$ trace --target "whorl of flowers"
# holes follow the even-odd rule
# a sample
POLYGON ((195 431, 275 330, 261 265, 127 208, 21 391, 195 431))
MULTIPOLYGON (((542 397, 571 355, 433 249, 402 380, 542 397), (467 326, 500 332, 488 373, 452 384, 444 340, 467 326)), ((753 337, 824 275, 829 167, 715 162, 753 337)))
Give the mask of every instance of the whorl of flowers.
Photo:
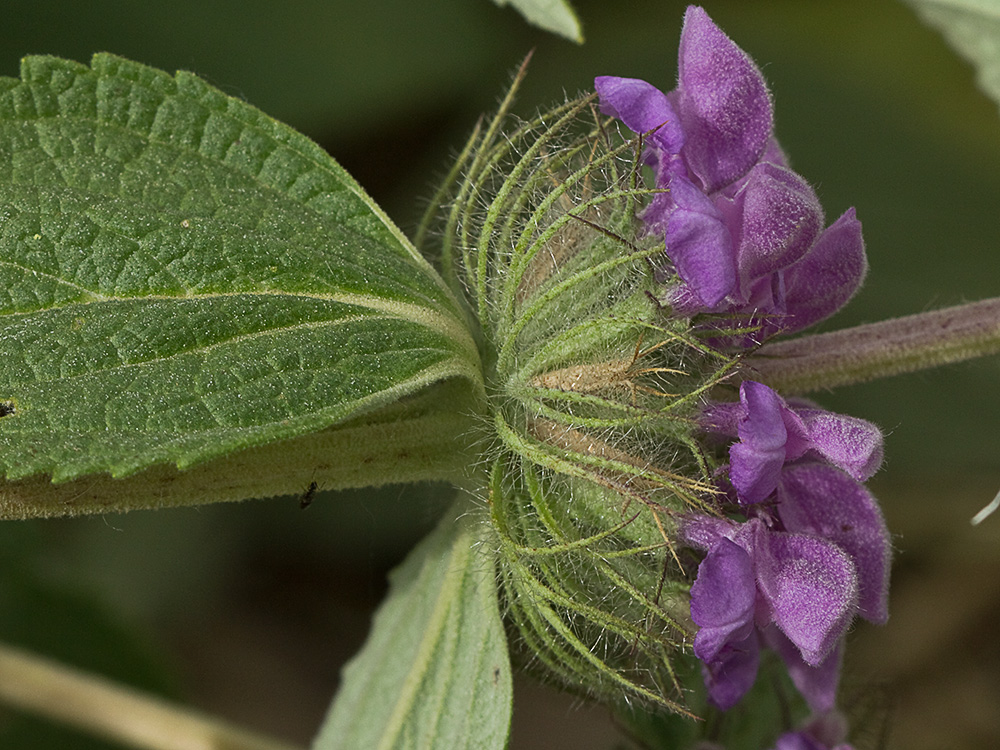
MULTIPOLYGON (((679 532, 689 546, 704 553, 690 591, 691 618, 699 628, 694 643, 711 703, 724 710, 736 705, 755 681, 761 647, 777 652, 810 708, 819 716, 833 710, 845 632, 856 615, 880 624, 887 619, 889 536, 876 501, 863 485, 882 461, 882 437, 877 427, 862 420, 827 412, 806 401, 785 399, 764 384, 744 379, 737 401, 706 404, 699 419, 704 435, 729 461, 718 474, 721 494, 714 513, 689 513, 679 532)), ((680 44, 678 87, 666 94, 638 79, 599 77, 595 82, 602 110, 644 137, 643 162, 652 168, 657 193, 642 212, 645 233, 664 239, 665 261, 655 268, 663 287, 659 299, 676 314, 711 321, 729 335, 709 335, 716 348, 746 349, 774 335, 796 332, 828 316, 845 304, 861 283, 867 267, 859 223, 852 208, 825 229, 821 206, 812 188, 792 170, 774 137, 771 98, 759 69, 697 6, 688 8, 680 44)), ((807 732, 792 732, 779 739, 780 749, 826 747, 807 732)))
POLYGON ((571 689, 612 702, 639 700, 685 712, 687 695, 674 669, 693 633, 688 601, 689 581, 677 557, 678 520, 715 494, 712 470, 697 442, 702 395, 731 372, 735 357, 712 349, 692 334, 687 319, 662 315, 649 262, 663 252, 655 236, 643 234, 637 214, 653 192, 639 183, 635 143, 615 138, 596 109, 594 95, 569 101, 526 122, 506 115, 507 99, 498 116, 473 135, 445 204, 441 263, 445 277, 467 301, 479 324, 491 411, 482 441, 489 446, 487 501, 500 562, 499 574, 516 652, 528 668, 571 689))
MULTIPOLYGON (((489 400, 484 432, 489 479, 485 495, 499 559, 506 614, 525 664, 573 689, 616 703, 638 700, 689 713, 693 705, 687 668, 700 659, 709 701, 721 709, 735 705, 755 681, 761 648, 776 651, 816 717, 832 716, 845 631, 855 616, 885 621, 889 539, 877 504, 863 485, 882 462, 882 434, 864 420, 836 415, 747 379, 734 388, 742 355, 771 336, 799 330, 833 313, 856 291, 866 268, 860 225, 851 209, 827 228, 814 191, 790 169, 773 136, 770 94, 756 66, 697 8, 690 8, 682 34, 679 87, 665 95, 641 80, 601 77, 596 82, 600 111, 620 119, 636 136, 621 140, 589 96, 569 101, 528 121, 510 121, 507 97, 497 117, 475 132, 441 194, 442 271, 478 322, 489 400), (642 166, 652 167, 653 185, 642 184, 642 166)), ((840 744, 841 739, 818 719, 779 738, 780 749, 840 744)))

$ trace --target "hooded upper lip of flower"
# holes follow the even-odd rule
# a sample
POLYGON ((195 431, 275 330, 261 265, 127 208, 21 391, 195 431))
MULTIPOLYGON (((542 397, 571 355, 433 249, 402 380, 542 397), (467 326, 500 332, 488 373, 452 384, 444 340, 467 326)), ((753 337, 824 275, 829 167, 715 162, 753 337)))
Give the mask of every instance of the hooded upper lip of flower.
POLYGON ((700 7, 688 7, 679 47, 678 87, 666 95, 643 80, 606 76, 594 80, 603 110, 646 138, 645 162, 653 167, 657 187, 666 191, 655 196, 642 215, 648 229, 664 234, 666 252, 680 280, 665 297, 680 312, 756 313, 764 318, 763 335, 800 330, 830 315, 846 303, 862 282, 867 268, 860 226, 851 208, 823 232, 824 216, 816 194, 801 177, 788 168, 783 152, 774 140, 772 101, 762 74, 750 57, 727 37, 700 7))
POLYGON ((752 381, 744 381, 740 387, 740 401, 711 404, 704 410, 701 421, 708 432, 739 440, 730 448, 730 480, 737 491, 739 501, 744 504, 758 503, 772 494, 778 486, 780 472, 785 465, 799 459, 819 459, 836 466, 858 481, 866 481, 879 469, 883 458, 883 441, 881 432, 874 424, 858 418, 832 413, 803 400, 790 404, 768 386, 752 381))

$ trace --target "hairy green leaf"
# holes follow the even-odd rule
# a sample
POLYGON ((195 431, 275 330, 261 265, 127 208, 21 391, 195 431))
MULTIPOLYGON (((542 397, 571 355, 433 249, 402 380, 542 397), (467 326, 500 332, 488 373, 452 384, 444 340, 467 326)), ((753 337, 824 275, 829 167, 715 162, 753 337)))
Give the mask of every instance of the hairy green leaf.
POLYGON ((1000 105, 1000 0, 907 0, 926 23, 938 29, 954 49, 975 66, 980 87, 995 101, 1000 105))
POLYGON ((324 429, 375 410, 442 379, 460 375, 480 383, 477 353, 458 303, 435 272, 361 188, 338 164, 310 140, 188 73, 168 74, 108 55, 96 55, 90 67, 49 57, 25 58, 21 80, 0 78, 0 468, 10 480, 49 472, 57 482, 104 470, 121 477, 155 464, 174 463, 181 469, 211 458, 324 429))
POLYGON ((461 503, 446 515, 436 530, 414 549, 404 563, 390 575, 391 591, 376 615, 371 632, 361 652, 344 669, 342 687, 313 746, 315 750, 367 748, 371 750, 447 748, 451 750, 500 750, 505 746, 509 728, 512 696, 510 665, 499 611, 493 561, 485 546, 476 545, 479 523, 461 503))
POLYGON ((478 434, 476 420, 469 415, 475 406, 466 381, 452 378, 385 407, 329 429, 241 451, 182 471, 171 465, 158 465, 124 478, 113 478, 108 475, 86 476, 54 485, 45 474, 0 483, 0 519, 17 519, 193 505, 295 494, 301 497, 314 482, 321 491, 430 480, 461 482, 467 475, 469 466, 474 460, 468 453, 478 434))
POLYGON ((578 43, 584 42, 580 21, 568 0, 493 0, 497 5, 502 7, 508 4, 512 5, 529 23, 578 43))

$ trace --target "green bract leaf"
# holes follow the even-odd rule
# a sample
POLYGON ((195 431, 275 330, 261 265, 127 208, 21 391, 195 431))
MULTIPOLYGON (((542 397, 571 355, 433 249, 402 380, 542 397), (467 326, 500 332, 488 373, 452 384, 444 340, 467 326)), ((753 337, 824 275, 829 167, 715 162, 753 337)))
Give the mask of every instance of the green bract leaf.
POLYGON ((49 472, 57 482, 104 470, 121 477, 161 462, 183 468, 211 458, 324 429, 375 410, 442 379, 463 375, 479 388, 478 356, 458 303, 433 270, 358 184, 316 144, 241 101, 228 97, 191 74, 171 75, 108 55, 96 55, 90 67, 49 57, 25 58, 21 80, 0 79, 0 468, 10 480, 49 472))
POLYGON ((657 288, 650 261, 663 255, 662 237, 641 230, 635 212, 653 194, 640 184, 641 142, 617 137, 614 128, 600 118, 595 96, 572 99, 525 122, 506 117, 514 88, 493 120, 483 123, 464 150, 460 173, 445 190, 444 217, 428 217, 424 226, 440 225, 442 271, 455 290, 465 290, 480 319, 484 349, 498 353, 486 363, 496 440, 483 451, 492 473, 488 494, 507 615, 532 656, 530 665, 573 690, 615 703, 635 700, 687 714, 686 695, 671 670, 695 628, 689 617, 689 576, 675 550, 677 521, 716 493, 712 461, 695 440, 702 395, 728 376, 735 362, 700 342, 683 319, 667 315, 655 301, 657 288))
POLYGON ((993 100, 1000 104, 1000 0, 907 0, 926 23, 940 30, 952 47, 976 67, 978 84, 993 100))
POLYGON ((566 0, 493 0, 497 5, 502 7, 508 4, 512 5, 529 23, 578 43, 584 42, 580 22, 570 3, 566 0))
POLYGON ((499 750, 505 746, 509 728, 512 695, 510 666, 498 605, 494 566, 486 547, 477 545, 477 520, 465 512, 465 505, 458 505, 390 576, 391 590, 375 617, 372 630, 363 649, 344 669, 342 687, 314 744, 314 750, 356 749, 445 748, 452 750, 499 750))

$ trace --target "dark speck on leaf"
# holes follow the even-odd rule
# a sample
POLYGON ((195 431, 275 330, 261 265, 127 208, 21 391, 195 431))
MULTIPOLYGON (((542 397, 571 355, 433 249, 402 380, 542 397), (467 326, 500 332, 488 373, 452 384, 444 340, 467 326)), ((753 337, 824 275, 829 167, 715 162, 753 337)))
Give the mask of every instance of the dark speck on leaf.
POLYGON ((15 414, 16 410, 14 403, 10 401, 0 401, 0 418, 8 416, 15 414))
POLYGON ((312 481, 307 489, 300 499, 300 508, 304 510, 306 508, 312 503, 318 488, 318 482, 312 481))

